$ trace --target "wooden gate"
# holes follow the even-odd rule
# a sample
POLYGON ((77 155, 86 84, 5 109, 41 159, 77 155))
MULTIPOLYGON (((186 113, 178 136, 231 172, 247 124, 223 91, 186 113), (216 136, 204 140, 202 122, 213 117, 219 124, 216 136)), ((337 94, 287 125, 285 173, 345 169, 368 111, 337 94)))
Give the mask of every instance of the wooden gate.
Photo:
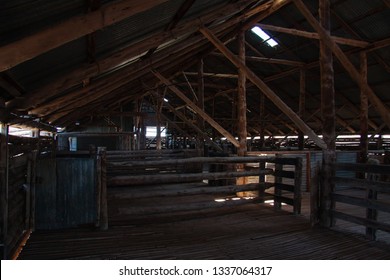
POLYGON ((37 164, 36 204, 36 229, 48 229, 69 228, 84 224, 91 224, 95 222, 97 213, 96 206, 95 159, 91 158, 49 158, 39 160, 37 164))

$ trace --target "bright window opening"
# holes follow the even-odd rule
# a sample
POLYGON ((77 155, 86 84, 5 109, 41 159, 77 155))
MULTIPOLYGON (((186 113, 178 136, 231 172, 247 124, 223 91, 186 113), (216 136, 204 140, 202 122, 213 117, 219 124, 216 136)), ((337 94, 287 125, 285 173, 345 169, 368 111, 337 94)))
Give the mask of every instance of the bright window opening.
MULTIPOLYGON (((157 127, 153 126, 147 126, 146 129, 146 137, 156 137, 157 135, 157 127)), ((166 131, 164 127, 161 127, 161 137, 166 137, 166 131)))
POLYGON ((268 44, 269 46, 274 47, 278 45, 278 43, 273 39, 265 32, 264 32, 260 27, 256 26, 251 29, 253 33, 254 33, 261 38, 264 42, 268 44))
POLYGON ((21 128, 10 126, 9 129, 9 134, 14 136, 25 137, 33 137, 33 131, 30 129, 25 128, 21 128))

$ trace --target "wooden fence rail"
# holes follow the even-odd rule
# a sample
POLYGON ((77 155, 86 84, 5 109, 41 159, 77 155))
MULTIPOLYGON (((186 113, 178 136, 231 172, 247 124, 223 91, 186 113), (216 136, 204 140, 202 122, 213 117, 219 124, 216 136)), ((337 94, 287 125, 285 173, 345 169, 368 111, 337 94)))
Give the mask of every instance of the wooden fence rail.
MULTIPOLYGON (((251 199, 233 200, 229 199, 223 204, 219 204, 213 201, 207 202, 203 201, 199 202, 191 200, 187 203, 175 205, 164 205, 142 208, 142 214, 149 213, 155 213, 159 210, 164 211, 173 210, 177 211, 239 205, 244 203, 263 202, 265 197, 273 199, 277 209, 281 209, 284 204, 292 205, 294 213, 300 213, 301 205, 301 194, 302 158, 264 157, 255 156, 249 157, 220 157, 187 157, 191 154, 168 151, 154 154, 150 152, 143 155, 139 153, 127 152, 107 152, 107 188, 115 190, 111 198, 119 201, 133 199, 144 199, 150 197, 157 198, 186 196, 209 195, 219 195, 223 197, 232 197, 244 192, 258 193, 257 197, 251 197, 251 199), (239 185, 232 184, 232 178, 238 178, 245 177, 258 178, 258 182, 239 185), (280 170, 265 168, 267 162, 281 166, 280 170), (275 183, 265 182, 264 176, 275 176, 275 183), (238 164, 248 165, 247 169, 236 169, 238 164), (294 171, 288 170, 283 170, 283 166, 294 166, 294 171), (176 188, 163 187, 168 184, 178 184, 176 188), (278 193, 265 192, 273 187, 278 193), (204 180, 209 180, 209 185, 204 185, 204 180), (290 181, 285 183, 284 178, 290 181), (187 187, 190 182, 192 187, 187 187), (216 165, 223 168, 215 168, 216 165)), ((130 215, 133 210, 129 205, 128 207, 119 209, 121 213, 130 215)), ((131 202, 122 202, 127 206, 131 202)))
MULTIPOLYGON (((356 190, 363 190, 364 194, 364 197, 357 197, 333 191, 331 197, 333 207, 330 212, 332 224, 335 224, 335 219, 340 219, 349 222, 364 226, 366 229, 366 236, 372 240, 376 240, 376 231, 381 230, 390 233, 390 223, 388 220, 378 221, 378 212, 390 213, 390 182, 373 181, 368 179, 346 178, 336 177, 332 178, 336 186, 335 191, 339 185, 345 188, 352 188, 356 190), (366 209, 366 213, 365 217, 358 216, 348 213, 344 213, 340 211, 336 210, 336 203, 348 204, 366 209)), ((353 171, 366 174, 366 178, 373 178, 368 174, 377 174, 377 178, 381 178, 381 175, 388 175, 390 172, 390 165, 374 165, 360 164, 339 163, 335 164, 335 171, 353 171)))

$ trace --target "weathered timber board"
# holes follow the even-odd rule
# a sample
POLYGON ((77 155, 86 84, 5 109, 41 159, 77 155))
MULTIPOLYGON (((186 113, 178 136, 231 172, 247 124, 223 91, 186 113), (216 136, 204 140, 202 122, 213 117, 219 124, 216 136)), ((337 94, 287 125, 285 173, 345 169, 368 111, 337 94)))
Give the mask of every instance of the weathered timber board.
POLYGON ((205 213, 193 213, 185 217, 164 219, 150 216, 146 220, 135 217, 134 221, 129 220, 124 224, 111 224, 108 230, 103 232, 88 228, 34 232, 20 255, 19 259, 390 259, 390 246, 382 243, 368 241, 359 235, 342 233, 322 228, 310 228, 308 220, 302 216, 295 216, 283 211, 274 211, 271 207, 263 205, 244 205, 235 207, 233 212, 231 208, 205 213))

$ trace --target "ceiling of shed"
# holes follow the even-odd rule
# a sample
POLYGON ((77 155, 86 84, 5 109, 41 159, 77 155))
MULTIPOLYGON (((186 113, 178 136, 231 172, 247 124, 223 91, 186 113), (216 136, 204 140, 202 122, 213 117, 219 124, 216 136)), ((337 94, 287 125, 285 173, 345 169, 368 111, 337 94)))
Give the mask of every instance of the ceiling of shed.
MULTIPOLYGON (((11 65, 1 64, 0 83, 0 100, 4 107, 2 120, 11 123, 21 123, 30 118, 56 126, 70 126, 76 122, 88 122, 95 116, 108 116, 117 114, 125 104, 141 100, 153 105, 157 95, 161 100, 163 92, 171 105, 190 119, 197 118, 192 110, 153 75, 152 71, 158 71, 191 99, 195 100, 193 92, 197 90, 197 64, 203 58, 205 77, 205 112, 234 135, 236 130, 236 114, 235 103, 237 92, 237 68, 227 59, 198 31, 201 26, 208 27, 233 53, 238 54, 236 36, 241 27, 247 28, 246 37, 247 66, 271 88, 293 111, 298 112, 300 73, 304 70, 306 77, 306 102, 304 120, 317 134, 321 134, 319 40, 271 30, 264 29, 279 45, 272 48, 260 40, 250 29, 255 23, 315 33, 313 29, 291 0, 246 0, 242 1, 200 0, 166 0, 157 5, 138 0, 130 2, 134 5, 148 5, 149 8, 96 31, 11 65), (258 57, 269 58, 269 61, 258 61, 258 57), (289 62, 280 64, 281 60, 289 62)), ((331 0, 332 35, 355 40, 364 45, 338 44, 358 70, 360 66, 359 54, 366 50, 368 58, 368 84, 388 110, 390 103, 390 26, 387 21, 390 16, 389 0, 331 0)), ((17 58, 20 54, 18 49, 11 50, 15 43, 51 29, 76 17, 85 16, 96 11, 105 11, 110 5, 130 1, 76 0, 68 1, 38 0, 7 0, 0 3, 0 52, 7 50, 17 58)), ((337 133, 358 133, 360 129, 360 89, 336 58, 334 64, 335 76, 337 133)), ((265 97, 264 112, 260 109, 261 91, 248 80, 247 84, 248 118, 248 131, 253 137, 263 125, 267 134, 297 134, 296 125, 270 100, 265 97)), ((369 105, 369 133, 390 133, 375 105, 369 105)), ((317 19, 318 17, 318 1, 303 1, 317 19)), ((165 102, 163 114, 174 121, 172 111, 165 102)), ((193 130, 180 123, 183 129, 193 130)))

